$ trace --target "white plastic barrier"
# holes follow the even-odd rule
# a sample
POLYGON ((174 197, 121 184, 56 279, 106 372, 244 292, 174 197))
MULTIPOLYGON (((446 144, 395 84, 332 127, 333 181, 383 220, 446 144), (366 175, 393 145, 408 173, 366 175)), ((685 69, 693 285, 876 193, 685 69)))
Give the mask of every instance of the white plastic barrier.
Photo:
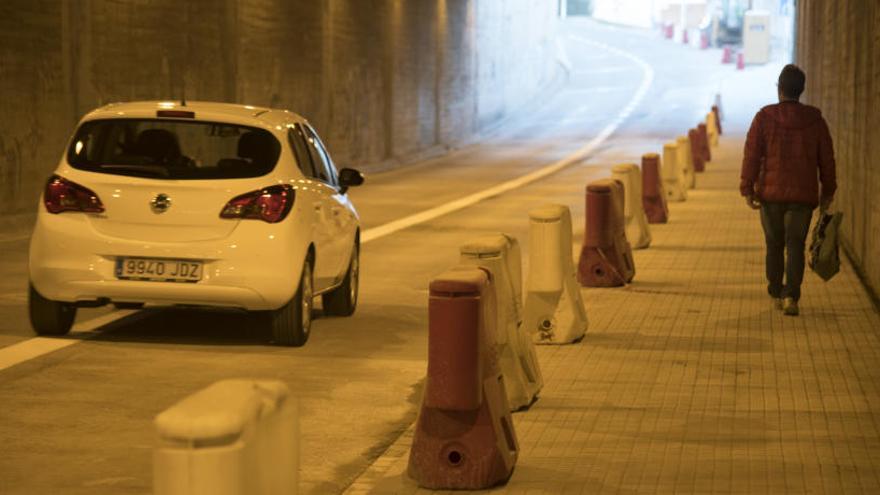
POLYGON ((678 162, 678 166, 682 171, 684 175, 684 185, 689 189, 695 189, 695 170, 689 138, 686 136, 678 136, 676 140, 677 145, 676 154, 676 158, 678 162))
POLYGON ((578 341, 583 337, 588 327, 588 318, 576 276, 572 252, 572 231, 571 216, 567 206, 551 204, 530 211, 529 252, 529 275, 523 317, 523 328, 538 344, 566 344, 578 341))
POLYGON ((651 236, 647 218, 642 201, 642 180, 640 168, 634 164, 619 164, 612 167, 612 178, 616 179, 624 184, 624 211, 626 230, 626 236, 633 249, 640 249, 647 248, 651 242, 651 236))
POLYGON ((666 142, 663 148, 663 157, 661 167, 661 173, 664 189, 666 193, 668 201, 685 201, 687 198, 687 193, 686 178, 684 174, 684 170, 679 166, 679 161, 677 157, 678 151, 678 146, 677 142, 666 142))
POLYGON ((543 385, 543 379, 530 336, 519 330, 522 311, 522 278, 521 257, 519 245, 515 238, 500 233, 477 238, 460 247, 460 260, 463 265, 482 267, 490 272, 494 282, 496 305, 495 334, 499 361, 511 410, 516 410, 533 403, 543 385))
POLYGON ((718 124, 714 111, 710 111, 706 116, 706 121, 709 144, 713 147, 717 147, 719 139, 718 124))
POLYGON ((276 495, 297 493, 298 472, 298 408, 286 385, 280 381, 231 379, 217 382, 177 403, 157 416, 155 422, 159 445, 154 449, 153 482, 155 495, 276 495))

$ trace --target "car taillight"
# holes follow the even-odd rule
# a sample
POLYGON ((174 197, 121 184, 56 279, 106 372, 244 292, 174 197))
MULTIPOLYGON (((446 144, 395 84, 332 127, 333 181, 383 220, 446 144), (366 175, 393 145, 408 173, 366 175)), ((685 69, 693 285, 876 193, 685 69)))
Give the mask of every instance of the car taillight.
POLYGON ((276 223, 282 221, 290 211, 295 198, 295 192, 290 185, 276 185, 249 192, 235 197, 226 204, 220 214, 221 218, 257 219, 270 223, 276 223))
POLYGON ((89 189, 59 176, 53 175, 47 182, 44 193, 44 205, 49 213, 57 214, 66 211, 75 211, 93 213, 98 213, 106 211, 101 201, 95 193, 89 189))

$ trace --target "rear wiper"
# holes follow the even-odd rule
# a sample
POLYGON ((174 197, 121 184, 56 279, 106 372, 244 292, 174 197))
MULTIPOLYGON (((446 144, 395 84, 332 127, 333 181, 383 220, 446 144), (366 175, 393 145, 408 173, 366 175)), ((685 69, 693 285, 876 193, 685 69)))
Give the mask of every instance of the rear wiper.
POLYGON ((147 176, 159 177, 166 178, 170 176, 169 172, 166 167, 159 165, 132 165, 110 164, 102 164, 98 166, 102 169, 109 169, 124 172, 130 172, 136 174, 141 174, 147 176))

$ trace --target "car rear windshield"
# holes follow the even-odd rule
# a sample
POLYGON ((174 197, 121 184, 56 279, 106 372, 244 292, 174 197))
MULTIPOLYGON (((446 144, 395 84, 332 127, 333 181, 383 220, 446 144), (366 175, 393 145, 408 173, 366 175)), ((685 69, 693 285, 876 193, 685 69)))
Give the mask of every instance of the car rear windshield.
POLYGON ((269 132, 262 129, 226 123, 154 119, 108 119, 85 122, 78 129, 67 154, 68 162, 77 169, 111 174, 166 179, 228 179, 258 177, 271 172, 277 163, 281 149, 279 141, 269 132))

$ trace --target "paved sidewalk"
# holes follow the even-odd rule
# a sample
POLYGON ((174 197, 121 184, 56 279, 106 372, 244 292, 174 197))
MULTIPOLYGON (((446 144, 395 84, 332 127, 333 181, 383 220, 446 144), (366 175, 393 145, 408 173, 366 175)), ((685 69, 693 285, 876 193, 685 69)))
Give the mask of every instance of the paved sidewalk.
MULTIPOLYGON (((809 272, 805 277, 800 317, 786 317, 773 308, 764 288, 762 236, 757 212, 748 209, 737 192, 742 135, 725 137, 686 203, 671 203, 671 224, 652 225, 653 243, 649 249, 634 252, 637 273, 634 283, 626 288, 583 290, 591 325, 582 344, 537 348, 546 383, 540 398, 528 411, 513 414, 522 452, 510 482, 492 491, 516 493, 880 493, 880 338, 880 318, 848 262, 829 284, 809 272)), ((352 485, 347 493, 423 493, 405 474, 412 432, 411 428, 352 485)))

